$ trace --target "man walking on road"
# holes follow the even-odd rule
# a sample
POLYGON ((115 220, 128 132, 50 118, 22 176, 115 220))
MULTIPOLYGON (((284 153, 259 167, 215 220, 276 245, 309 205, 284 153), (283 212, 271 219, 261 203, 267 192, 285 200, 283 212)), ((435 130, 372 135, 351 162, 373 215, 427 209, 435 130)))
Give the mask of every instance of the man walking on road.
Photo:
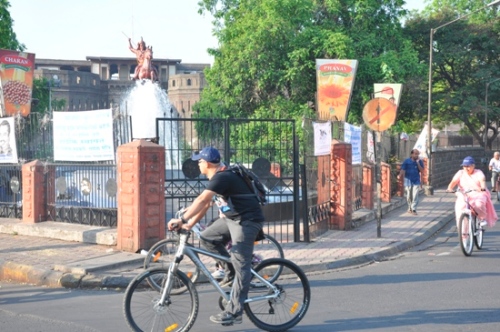
POLYGON ((419 159, 419 152, 417 149, 413 149, 409 158, 405 159, 401 167, 400 176, 404 178, 404 185, 407 197, 408 208, 407 212, 417 216, 416 207, 418 203, 418 199, 419 191, 421 187, 421 176, 420 176, 424 166, 423 161, 419 159))

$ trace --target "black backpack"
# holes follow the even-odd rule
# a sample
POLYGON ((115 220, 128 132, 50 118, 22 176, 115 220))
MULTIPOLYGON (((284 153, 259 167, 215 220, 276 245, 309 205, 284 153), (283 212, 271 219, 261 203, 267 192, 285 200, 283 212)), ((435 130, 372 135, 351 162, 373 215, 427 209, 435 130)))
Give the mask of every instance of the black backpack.
POLYGON ((254 194, 261 206, 267 203, 266 195, 268 191, 265 187, 260 181, 257 175, 239 163, 235 163, 227 168, 227 170, 239 175, 244 179, 248 186, 254 194))

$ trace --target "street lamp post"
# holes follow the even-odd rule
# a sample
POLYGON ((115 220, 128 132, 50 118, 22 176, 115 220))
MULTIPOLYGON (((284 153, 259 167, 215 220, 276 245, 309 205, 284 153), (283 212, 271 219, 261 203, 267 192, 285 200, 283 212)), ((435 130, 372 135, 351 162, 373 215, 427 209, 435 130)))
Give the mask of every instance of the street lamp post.
POLYGON ((433 195, 433 189, 431 180, 432 160, 431 153, 432 155, 432 124, 431 120, 432 108, 431 106, 432 102, 432 72, 433 50, 433 36, 435 32, 439 29, 449 25, 467 17, 474 13, 475 13, 489 7, 499 4, 500 0, 496 0, 476 10, 472 11, 453 20, 430 30, 430 44, 429 65, 428 88, 428 106, 427 123, 428 127, 427 138, 427 146, 428 168, 428 181, 426 189, 426 195, 433 195))
POLYGON ((485 122, 484 127, 485 125, 484 138, 484 148, 486 154, 487 145, 488 123, 488 92, 490 84, 491 84, 499 80, 500 80, 500 78, 497 78, 493 80, 487 83, 486 83, 485 102, 485 122))

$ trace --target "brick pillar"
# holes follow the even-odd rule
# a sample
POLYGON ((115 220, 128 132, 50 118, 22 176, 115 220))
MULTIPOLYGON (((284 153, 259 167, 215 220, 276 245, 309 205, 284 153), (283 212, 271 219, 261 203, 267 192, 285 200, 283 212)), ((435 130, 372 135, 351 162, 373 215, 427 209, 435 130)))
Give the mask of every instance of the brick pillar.
POLYGON ((156 144, 143 140, 138 140, 119 147, 117 153, 117 198, 118 202, 117 249, 136 253, 141 249, 148 249, 155 243, 165 237, 165 204, 164 191, 165 169, 165 153, 164 148, 156 144))
POLYGON ((429 168, 428 158, 423 158, 424 169, 422 173, 421 174, 421 181, 422 185, 428 185, 428 173, 429 171, 428 166, 429 168))
POLYGON ((389 164, 381 162, 381 201, 384 202, 390 202, 391 198, 391 167, 389 164))
POLYGON ((36 223, 46 220, 45 195, 46 194, 44 182, 44 168, 43 163, 37 160, 27 163, 22 166, 22 176, 23 218, 23 222, 28 223, 36 223))
POLYGON ((398 162, 393 164, 393 168, 394 168, 397 175, 398 176, 397 179, 396 186, 397 184, 396 195, 398 197, 404 197, 404 177, 399 177, 400 172, 402 163, 398 162))
POLYGON ((270 164, 272 165, 271 166, 270 173, 276 177, 279 178, 281 177, 281 167, 279 163, 274 162, 270 164))
POLYGON ((373 183, 374 166, 369 164, 363 163, 363 169, 362 192, 362 206, 366 209, 372 210, 374 207, 374 181, 373 183))
POLYGON ((343 142, 337 140, 333 140, 331 150, 331 166, 330 177, 334 185, 331 189, 331 204, 332 220, 330 225, 330 229, 334 229, 347 230, 352 228, 352 215, 353 211, 352 202, 352 149, 351 144, 343 142))

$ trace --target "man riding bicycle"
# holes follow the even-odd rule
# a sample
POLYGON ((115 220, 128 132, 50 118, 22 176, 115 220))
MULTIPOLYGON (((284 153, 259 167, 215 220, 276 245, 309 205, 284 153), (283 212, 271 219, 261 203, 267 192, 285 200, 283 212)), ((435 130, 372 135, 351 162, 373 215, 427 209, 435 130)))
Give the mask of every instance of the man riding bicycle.
POLYGON ((493 158, 490 160, 489 165, 489 170, 490 170, 492 174, 491 181, 492 188, 492 192, 496 192, 496 184, 500 171, 500 152, 496 151, 498 152, 495 152, 493 158))
POLYGON ((180 227, 189 230, 200 221, 210 207, 213 197, 217 198, 219 208, 223 215, 201 233, 201 245, 209 251, 225 256, 231 256, 231 262, 234 268, 225 267, 234 273, 227 273, 220 286, 228 286, 236 276, 236 281, 233 286, 231 299, 222 313, 210 317, 211 321, 222 325, 238 324, 242 322, 243 305, 247 297, 252 276, 251 271, 254 242, 262 228, 264 217, 259 202, 242 177, 233 172, 223 171, 224 167, 220 160, 220 155, 218 150, 212 147, 204 147, 199 154, 193 155, 192 159, 198 162, 201 174, 206 175, 209 180, 206 188, 185 211, 181 219, 171 219, 168 224, 168 229, 172 230, 180 227), (231 239, 232 243, 231 255, 227 252, 226 245, 231 239))
MULTIPOLYGON (((480 170, 475 168, 475 161, 470 155, 463 160, 461 165, 463 169, 458 171, 454 176, 447 188, 446 192, 453 192, 455 187, 457 186, 462 190, 472 190, 468 195, 470 204, 476 213, 478 218, 482 221, 481 224, 483 226, 487 225, 493 228, 498 218, 492 202, 490 193, 486 187, 486 179, 484 173, 480 170)), ((466 204, 463 195, 457 195, 457 199, 455 205, 455 211, 457 226, 458 228, 459 219, 462 210, 465 208, 466 204)))

